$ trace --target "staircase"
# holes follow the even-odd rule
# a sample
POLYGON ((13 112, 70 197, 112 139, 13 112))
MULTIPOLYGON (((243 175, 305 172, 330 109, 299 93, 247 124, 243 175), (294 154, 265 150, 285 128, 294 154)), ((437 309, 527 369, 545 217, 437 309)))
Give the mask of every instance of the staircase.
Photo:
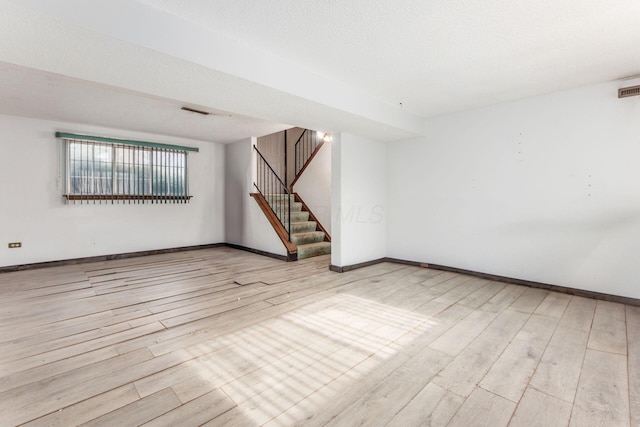
MULTIPOLYGON (((325 140, 319 140, 316 132, 305 130, 295 144, 295 165, 296 175, 290 187, 286 185, 256 146, 252 147, 256 154, 256 165, 254 186, 258 192, 251 194, 259 205, 287 250, 287 259, 292 261, 331 253, 331 240, 330 236, 297 193, 292 192, 293 185, 311 161, 325 140)), ((284 141, 286 146, 286 130, 284 141)))
POLYGON ((281 223, 289 234, 291 242, 295 244, 297 248, 297 259, 302 259, 331 253, 331 243, 327 234, 298 195, 294 194, 267 194, 263 196, 276 214, 281 223), (290 220, 289 217, 289 207, 290 209, 290 220))

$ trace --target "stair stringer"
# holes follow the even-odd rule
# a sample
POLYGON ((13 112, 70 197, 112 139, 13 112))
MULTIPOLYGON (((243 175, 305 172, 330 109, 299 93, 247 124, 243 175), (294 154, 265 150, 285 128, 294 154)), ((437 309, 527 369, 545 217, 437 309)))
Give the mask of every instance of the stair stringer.
POLYGON ((274 230, 285 247, 287 252, 287 261, 296 261, 298 249, 294 243, 290 242, 287 231, 281 222, 275 214, 264 197, 259 193, 250 193, 250 196, 254 199, 265 215, 272 226, 274 230))
POLYGON ((317 222, 317 231, 322 231, 325 235, 325 241, 331 242, 331 237, 327 230, 323 227, 321 223, 297 192, 292 193, 295 197, 295 201, 302 203, 302 209, 307 212, 309 212, 309 220, 317 222))
MULTIPOLYGON (((298 259, 306 258, 321 255, 325 255, 331 253, 331 236, 324 227, 298 193, 292 193, 295 201, 301 203, 302 207, 302 211, 308 213, 308 222, 315 223, 315 229, 312 233, 322 234, 324 237, 321 241, 303 244, 298 246, 298 259)), ((299 234, 292 234, 292 240, 298 240, 299 234)), ((310 233, 301 233, 305 235, 310 233)))
POLYGON ((292 211, 292 215, 300 213, 304 213, 305 220, 297 222, 291 222, 291 242, 287 232, 287 228, 274 212, 266 198, 259 193, 252 193, 251 195, 256 201, 274 229, 287 251, 289 261, 294 261, 303 258, 330 253, 330 248, 331 236, 317 219, 317 218, 297 193, 293 193, 289 195, 298 205, 299 211, 296 212, 292 211), (294 241, 303 242, 297 245, 294 241))

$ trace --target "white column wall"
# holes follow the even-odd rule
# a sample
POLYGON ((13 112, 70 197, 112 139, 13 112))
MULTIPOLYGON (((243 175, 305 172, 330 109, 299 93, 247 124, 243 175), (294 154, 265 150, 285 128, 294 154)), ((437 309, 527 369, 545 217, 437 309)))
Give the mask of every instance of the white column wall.
POLYGON ((386 201, 386 166, 387 144, 345 133, 334 135, 332 147, 332 264, 339 267, 352 265, 385 257, 387 240, 386 201))

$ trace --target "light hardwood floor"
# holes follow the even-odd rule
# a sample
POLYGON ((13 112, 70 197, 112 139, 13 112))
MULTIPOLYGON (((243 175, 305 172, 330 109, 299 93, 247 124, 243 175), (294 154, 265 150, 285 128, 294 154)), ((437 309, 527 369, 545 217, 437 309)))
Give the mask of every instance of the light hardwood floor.
POLYGON ((59 426, 88 425, 105 426, 294 425, 493 426, 640 426, 640 308, 387 262, 343 274, 328 271, 328 256, 287 263, 227 248, 213 249, 0 274, 0 425, 59 426))

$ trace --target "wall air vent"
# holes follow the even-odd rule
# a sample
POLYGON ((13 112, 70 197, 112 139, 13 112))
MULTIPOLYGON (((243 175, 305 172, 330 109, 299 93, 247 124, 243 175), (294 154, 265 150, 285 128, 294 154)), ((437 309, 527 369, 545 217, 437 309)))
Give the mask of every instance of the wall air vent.
POLYGON ((628 87, 624 88, 620 88, 618 91, 618 98, 624 98, 634 96, 639 96, 640 94, 640 85, 636 86, 628 87))

